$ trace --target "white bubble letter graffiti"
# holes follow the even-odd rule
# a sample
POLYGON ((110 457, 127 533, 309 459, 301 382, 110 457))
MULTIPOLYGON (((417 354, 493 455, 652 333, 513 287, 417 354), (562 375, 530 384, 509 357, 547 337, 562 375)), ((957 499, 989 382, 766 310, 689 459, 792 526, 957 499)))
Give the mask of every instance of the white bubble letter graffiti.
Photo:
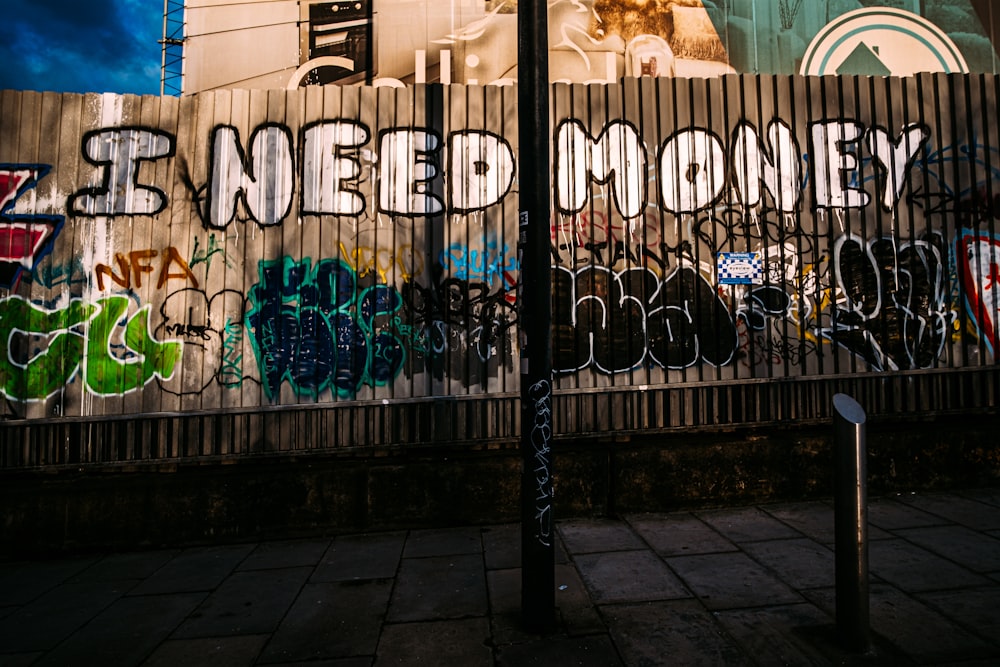
POLYGON ((217 128, 213 134, 210 180, 206 205, 206 222, 211 227, 224 228, 235 218, 238 201, 242 198, 250 217, 263 226, 278 225, 290 212, 294 189, 293 181, 294 167, 291 136, 287 128, 272 124, 257 126, 250 137, 249 152, 245 157, 236 128, 226 126, 217 128))
POLYGON ((726 166, 724 148, 720 139, 707 131, 698 129, 690 129, 681 131, 669 138, 662 148, 659 162, 663 207, 674 214, 692 213, 708 206, 720 195, 724 186, 726 166))
POLYGON ((357 180, 361 174, 361 166, 357 150, 369 140, 369 131, 361 124, 348 121, 320 122, 307 128, 303 133, 302 214, 323 214, 353 216, 361 215, 365 209, 364 197, 357 188, 357 180))
POLYGON ((905 181, 905 175, 918 152, 929 138, 930 132, 924 125, 912 124, 903 128, 895 143, 887 132, 880 128, 872 128, 867 134, 867 145, 875 160, 885 168, 886 180, 883 196, 883 205, 886 210, 893 210, 901 197, 905 181))
POLYGON ((646 152, 636 128, 627 123, 619 121, 609 123, 596 141, 579 120, 572 120, 561 124, 557 131, 555 173, 556 207, 567 214, 582 211, 588 199, 590 178, 599 183, 610 182, 616 208, 625 220, 640 216, 646 207, 646 152))
POLYGON ((441 198, 430 191, 429 184, 439 174, 436 166, 425 158, 440 150, 440 140, 436 134, 422 130, 396 129, 387 131, 380 136, 379 155, 379 209, 385 213, 408 216, 441 214, 445 209, 441 198))
POLYGON ((753 207, 760 205, 762 196, 761 184, 763 183, 773 199, 775 208, 782 213, 792 213, 797 210, 800 196, 800 153, 790 127, 781 120, 772 120, 768 126, 768 142, 771 149, 769 153, 756 130, 749 122, 741 122, 734 131, 733 146, 733 168, 738 194, 744 206, 753 207))
POLYGON ((88 162, 102 167, 103 184, 82 190, 74 195, 71 207, 73 213, 87 216, 144 215, 153 215, 163 210, 167 203, 167 196, 162 190, 139 183, 140 162, 173 155, 174 145, 172 137, 165 133, 151 130, 132 128, 120 128, 91 132, 84 138, 83 149, 84 157, 88 162))
POLYGON ((864 128, 860 123, 845 121, 824 121, 811 124, 812 155, 815 172, 813 178, 815 192, 816 206, 820 208, 863 208, 870 202, 870 195, 860 187, 848 187, 847 173, 858 169, 859 161, 856 154, 847 150, 848 145, 858 143, 863 134, 864 128))
POLYGON ((457 212, 468 212, 483 209, 499 202, 509 191, 513 182, 515 168, 513 151, 507 142, 498 136, 480 131, 455 132, 450 138, 449 161, 450 207, 457 212))

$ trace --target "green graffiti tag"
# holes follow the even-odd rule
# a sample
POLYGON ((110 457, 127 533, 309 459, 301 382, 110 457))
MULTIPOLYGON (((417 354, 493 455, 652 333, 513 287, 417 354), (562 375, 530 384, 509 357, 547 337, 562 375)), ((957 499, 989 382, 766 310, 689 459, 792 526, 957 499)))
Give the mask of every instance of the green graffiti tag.
POLYGON ((71 379, 78 369, 85 345, 85 338, 81 331, 74 329, 85 323, 98 308, 76 300, 65 309, 51 312, 38 308, 22 298, 14 296, 0 302, 0 391, 10 398, 42 399, 54 393, 71 379), (26 363, 19 363, 12 358, 10 349, 17 331, 51 336, 45 350, 35 355, 26 363))
POLYGON ((101 299, 94 305, 75 299, 64 309, 49 311, 16 296, 0 301, 0 393, 15 400, 44 400, 66 386, 85 362, 84 380, 86 388, 96 395, 122 394, 140 388, 155 377, 168 379, 181 359, 181 342, 158 342, 149 335, 149 306, 144 307, 123 321, 129 305, 128 296, 113 296, 101 299), (122 342, 112 343, 117 329, 124 326, 122 342), (33 340, 36 345, 42 350, 28 350, 33 340))
POLYGON ((188 266, 192 269, 199 264, 205 264, 205 274, 207 278, 213 256, 217 254, 221 254, 226 267, 234 268, 226 253, 224 245, 218 245, 215 234, 211 234, 206 248, 200 248, 200 243, 198 237, 194 237, 194 248, 188 266))

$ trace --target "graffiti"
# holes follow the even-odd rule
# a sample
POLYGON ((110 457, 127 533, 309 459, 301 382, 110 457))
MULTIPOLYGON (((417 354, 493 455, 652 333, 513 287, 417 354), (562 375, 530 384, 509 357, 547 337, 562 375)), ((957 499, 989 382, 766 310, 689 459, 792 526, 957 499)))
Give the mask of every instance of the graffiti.
POLYGON ((490 238, 485 244, 482 250, 472 249, 461 243, 453 243, 439 255, 439 263, 455 277, 462 280, 483 282, 492 288, 495 282, 504 279, 510 280, 520 270, 516 256, 511 255, 507 245, 490 238))
POLYGON ((553 312, 553 368, 556 373, 572 373, 590 367, 607 374, 624 372, 646 364, 671 369, 685 368, 701 362, 719 366, 729 363, 735 352, 737 344, 736 328, 725 304, 704 277, 691 266, 681 266, 663 280, 646 268, 634 268, 616 272, 602 267, 592 266, 575 271, 554 266, 553 285, 555 306, 553 312))
POLYGON ((376 320, 390 316, 400 309, 403 301, 395 288, 380 283, 362 287, 357 276, 346 263, 338 259, 322 259, 313 266, 309 258, 298 261, 286 259, 260 262, 260 280, 249 292, 250 307, 246 317, 266 396, 274 401, 282 384, 287 382, 297 396, 315 397, 329 389, 344 397, 354 397, 363 385, 382 386, 395 378, 403 365, 405 353, 402 343, 393 332, 380 326, 376 320))
POLYGON ((122 127, 88 132, 83 139, 82 154, 86 161, 100 168, 101 184, 82 189, 70 198, 66 208, 74 215, 90 216, 155 215, 167 207, 167 195, 160 189, 140 182, 141 163, 174 156, 175 142, 173 135, 153 129, 122 127))
MULTIPOLYGON (((660 190, 660 207, 674 215, 695 213, 711 206, 722 197, 730 173, 739 200, 750 206, 762 203, 761 182, 780 212, 792 212, 798 207, 802 155, 786 123, 777 118, 769 123, 768 136, 771 147, 770 153, 753 125, 743 120, 733 134, 731 173, 722 139, 706 129, 688 128, 676 131, 659 147, 655 163, 660 190)), ((902 195, 908 171, 930 135, 925 126, 907 124, 895 140, 882 127, 869 128, 854 120, 816 121, 808 125, 813 169, 812 180, 816 207, 835 209, 863 208, 869 204, 872 195, 851 183, 851 177, 859 168, 861 147, 866 147, 884 172, 880 185, 884 208, 894 209, 902 195)), ((649 176, 645 167, 645 149, 636 130, 622 121, 608 123, 595 140, 578 121, 572 119, 561 122, 557 129, 554 175, 556 209, 566 214, 582 212, 590 195, 589 181, 611 183, 615 211, 626 220, 640 215, 646 206, 645 184, 649 176)))
POLYGON ((858 237, 846 234, 838 239, 834 248, 834 280, 845 301, 835 307, 832 327, 820 329, 820 335, 846 348, 878 370, 890 370, 930 368, 940 356, 955 316, 944 297, 944 267, 941 260, 943 241, 938 235, 897 245, 893 238, 875 238, 866 242, 858 237))
POLYGON ((200 393, 214 382, 224 386, 237 386, 244 380, 240 362, 242 357, 244 297, 239 291, 223 290, 209 298, 200 289, 184 288, 169 294, 159 308, 160 322, 155 331, 155 335, 183 341, 186 366, 199 369, 197 374, 160 381, 161 388, 166 392, 179 395, 200 393))
POLYGON ((1000 307, 1000 240, 991 234, 967 230, 963 230, 956 241, 959 272, 965 291, 966 308, 972 322, 987 345, 990 353, 994 353, 997 344, 1000 307))
POLYGON ((211 267, 214 255, 221 255, 224 263, 227 268, 234 268, 234 264, 227 255, 224 245, 219 245, 215 234, 210 234, 206 248, 201 248, 199 237, 195 236, 193 240, 194 245, 191 258, 188 264, 188 269, 192 269, 204 263, 206 278, 211 267))
POLYGON ((0 392, 10 398, 29 401, 44 400, 64 387, 83 367, 83 380, 88 392, 102 396, 120 395, 139 389, 155 378, 165 379, 172 376, 181 359, 181 344, 175 341, 159 342, 149 334, 149 306, 128 317, 129 299, 123 296, 110 296, 89 304, 74 299, 66 308, 47 311, 17 296, 0 301, 0 392))
MULTIPOLYGON (((4 135, 19 138, 0 154, 0 390, 10 401, 39 402, 65 395, 64 415, 154 407, 283 404, 505 391, 516 385, 523 349, 517 336, 522 241, 510 90, 316 89, 193 98, 159 113, 112 96, 62 120, 62 105, 42 102, 34 125, 0 118, 4 135), (76 400, 144 391, 143 400, 76 400), (114 123, 161 118, 163 128, 114 123), (42 128, 59 128, 59 141, 46 146, 42 128)), ((593 391, 630 373, 652 385, 695 378, 735 381, 986 364, 1000 342, 1000 149, 984 126, 990 99, 982 86, 953 86, 950 78, 858 86, 799 78, 731 79, 694 82, 681 76, 577 89, 555 86, 549 223, 554 383, 546 391, 593 391), (763 262, 754 284, 719 284, 719 253, 752 253, 763 262), (893 99, 900 91, 933 90, 933 96, 893 99)), ((616 63, 588 50, 596 79, 605 62, 627 68, 669 67, 646 49, 616 63)), ((586 19, 577 36, 597 27, 579 5, 560 1, 558 23, 586 19)), ((622 13, 598 41, 633 28, 622 13)), ((53 399, 15 414, 53 416, 53 399)), ((452 43, 451 56, 465 58, 478 38, 452 43)), ((490 68, 452 61, 454 77, 490 68)), ((562 69, 580 54, 556 51, 562 69)), ((31 109, 13 92, 10 109, 31 109)))
POLYGON ((237 129, 229 126, 218 127, 213 132, 210 144, 212 156, 204 210, 206 226, 219 229, 224 228, 236 217, 238 207, 241 203, 251 219, 263 226, 273 226, 281 223, 290 213, 293 200, 293 142, 289 128, 269 122, 255 128, 251 134, 248 147, 245 151, 237 129))
POLYGON ((188 281, 196 288, 199 284, 188 264, 180 255, 179 251, 174 246, 168 246, 161 254, 151 249, 131 251, 126 255, 122 253, 115 253, 116 274, 115 268, 102 263, 97 263, 94 268, 98 290, 105 290, 105 277, 109 277, 111 281, 124 289, 141 288, 143 274, 151 274, 156 270, 150 262, 158 257, 160 266, 157 272, 156 288, 161 290, 169 279, 182 279, 188 281))
POLYGON ((743 298, 744 304, 736 313, 739 342, 739 356, 743 365, 748 368, 783 365, 799 366, 805 363, 806 358, 817 351, 816 344, 802 325, 810 317, 811 309, 805 301, 805 312, 799 313, 800 303, 794 295, 786 292, 782 285, 787 275, 779 273, 772 267, 767 278, 771 283, 748 289, 743 298))
POLYGON ((446 363, 450 363, 448 375, 462 379, 470 386, 496 373, 501 363, 511 368, 513 360, 513 333, 518 322, 514 295, 516 280, 506 273, 496 290, 484 281, 469 281, 454 276, 441 280, 441 270, 439 266, 432 284, 425 287, 413 281, 404 282, 402 291, 406 314, 412 334, 410 345, 425 359, 426 369, 438 377, 444 377, 446 363), (468 353, 474 353, 481 365, 468 364, 468 353))
POLYGON ((810 134, 815 171, 813 182, 817 208, 863 208, 869 204, 871 196, 867 191, 849 184, 848 179, 858 172, 860 148, 853 146, 864 141, 874 159, 884 171, 882 205, 887 210, 893 210, 901 197, 906 175, 917 154, 929 139, 929 131, 925 126, 914 124, 905 126, 896 141, 882 128, 874 127, 866 132, 863 123, 839 120, 811 123, 810 134))
POLYGON ((568 120, 560 124, 556 132, 556 152, 563 156, 573 156, 571 160, 557 159, 555 164, 556 208, 565 214, 581 213, 587 203, 590 179, 599 183, 610 182, 616 209, 624 219, 638 217, 646 207, 646 150, 635 127, 625 122, 610 123, 602 129, 600 136, 595 140, 580 121, 568 120))
POLYGON ((31 271, 36 268, 40 259, 50 252, 54 241, 61 231, 64 221, 63 216, 14 213, 14 208, 19 199, 49 173, 51 166, 32 164, 0 164, 0 286, 11 288, 16 286, 22 271, 31 271))
POLYGON ((409 244, 401 244, 395 247, 384 247, 374 248, 370 246, 357 246, 352 250, 348 250, 343 243, 339 243, 341 256, 351 267, 359 277, 363 278, 371 274, 376 275, 383 282, 388 282, 393 273, 406 282, 424 273, 424 254, 409 244))
POLYGON ((243 357, 242 349, 243 341, 243 322, 234 322, 227 318, 222 331, 223 343, 222 363, 218 373, 218 380, 224 387, 233 387, 242 384, 243 379, 243 369, 242 365, 243 357))
MULTIPOLYGON (((360 217, 368 207, 366 195, 361 189, 365 161, 377 167, 375 194, 380 212, 401 217, 438 216, 446 211, 445 201, 436 191, 444 179, 440 163, 443 140, 436 132, 424 128, 386 129, 379 134, 376 158, 365 147, 371 134, 367 127, 354 121, 321 121, 305 127, 302 132, 303 158, 301 162, 301 214, 360 217)), ((205 226, 222 230, 235 220, 241 207, 248 218, 265 227, 281 224, 291 212, 296 184, 295 149, 291 130, 280 124, 266 123, 253 128, 246 149, 236 128, 222 125, 212 132, 209 182, 196 192, 205 226)), ((515 169, 513 149, 503 138, 485 131, 463 131, 450 134, 447 160, 449 212, 466 213, 483 210, 501 201, 512 188, 515 169)))
POLYGON ((82 258, 75 256, 65 263, 56 263, 54 259, 37 265, 32 269, 31 276, 32 282, 47 289, 51 289, 62 286, 85 285, 89 283, 89 273, 83 264, 82 258))
POLYGON ((543 546, 551 546, 552 530, 551 508, 552 504, 550 462, 551 452, 550 443, 553 431, 551 404, 551 386, 548 380, 541 380, 530 387, 528 393, 533 418, 531 422, 531 431, 529 437, 532 447, 535 465, 533 469, 535 484, 535 519, 537 523, 535 537, 543 546))

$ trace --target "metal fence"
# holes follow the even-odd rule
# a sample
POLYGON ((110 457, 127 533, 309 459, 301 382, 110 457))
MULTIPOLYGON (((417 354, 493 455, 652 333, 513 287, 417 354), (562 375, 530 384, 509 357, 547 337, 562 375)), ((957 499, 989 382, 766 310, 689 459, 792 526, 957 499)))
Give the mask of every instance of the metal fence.
MULTIPOLYGON (((517 334, 517 127, 514 88, 428 85, 402 89, 314 88, 295 91, 224 91, 180 99, 0 92, 0 250, 0 391, 5 397, 0 468, 180 460, 451 442, 486 448, 517 439, 520 350, 517 334)), ((925 75, 902 79, 871 77, 727 76, 715 79, 623 79, 619 85, 554 85, 552 92, 552 221, 554 417, 559 436, 610 436, 675 429, 827 419, 833 393, 849 392, 873 415, 992 410, 996 407, 997 279, 1000 263, 995 180, 1000 162, 995 75, 925 75)))

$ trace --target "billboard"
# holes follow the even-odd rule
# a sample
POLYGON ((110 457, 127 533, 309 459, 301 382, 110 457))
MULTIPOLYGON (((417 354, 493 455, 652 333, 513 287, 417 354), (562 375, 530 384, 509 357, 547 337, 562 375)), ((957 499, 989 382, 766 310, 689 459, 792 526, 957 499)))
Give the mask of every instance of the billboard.
MULTIPOLYGON (((549 68, 551 81, 578 83, 613 82, 628 76, 712 77, 730 73, 904 76, 920 72, 997 73, 995 14, 991 3, 978 0, 706 0, 550 0, 549 5, 549 68)), ((504 85, 517 79, 517 0, 453 0, 447 3, 427 0, 250 0, 229 4, 216 0, 189 0, 186 5, 184 94, 219 88, 288 88, 327 83, 396 86, 427 82, 504 85)))

